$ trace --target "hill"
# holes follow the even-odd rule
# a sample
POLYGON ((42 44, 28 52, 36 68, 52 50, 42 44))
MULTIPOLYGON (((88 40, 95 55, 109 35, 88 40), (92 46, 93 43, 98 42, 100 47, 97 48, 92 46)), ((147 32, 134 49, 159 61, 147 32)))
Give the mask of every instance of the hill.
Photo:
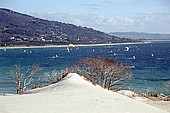
POLYGON ((74 43, 78 44, 93 43, 108 43, 132 41, 133 40, 127 39, 123 39, 115 36, 111 36, 103 32, 98 31, 91 28, 84 27, 78 26, 72 24, 68 24, 56 21, 50 21, 37 18, 24 14, 19 13, 11 10, 9 9, 4 9, 0 8, 0 40, 1 46, 12 46, 16 44, 25 44, 29 45, 31 44, 35 45, 46 44, 61 44, 74 43))
POLYGON ((109 35, 114 35, 115 36, 127 38, 135 39, 139 39, 154 40, 170 40, 170 34, 164 34, 154 33, 150 33, 136 32, 110 32, 109 35))

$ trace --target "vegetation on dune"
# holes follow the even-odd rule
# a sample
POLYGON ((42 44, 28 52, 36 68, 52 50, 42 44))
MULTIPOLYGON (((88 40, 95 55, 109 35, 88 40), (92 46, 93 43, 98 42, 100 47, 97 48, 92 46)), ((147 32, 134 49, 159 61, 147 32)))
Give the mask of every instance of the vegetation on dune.
POLYGON ((22 68, 21 66, 15 65, 14 65, 11 71, 12 74, 14 78, 14 80, 16 84, 17 95, 18 94, 22 94, 31 83, 33 81, 32 77, 38 70, 39 72, 39 68, 40 69, 38 65, 33 65, 31 69, 30 69, 25 73, 24 74, 21 72, 22 68))
POLYGON ((109 90, 114 90, 116 89, 112 87, 114 86, 118 86, 122 85, 123 82, 122 81, 131 77, 132 76, 130 67, 126 65, 120 63, 112 59, 104 57, 100 57, 99 56, 95 57, 91 57, 80 60, 75 63, 76 68, 77 66, 78 72, 81 76, 83 76, 88 80, 90 80, 93 84, 97 84, 104 88, 107 88, 109 90))
POLYGON ((67 74, 71 72, 71 70, 67 67, 65 67, 61 69, 55 69, 50 72, 45 72, 42 77, 38 78, 39 79, 35 81, 32 87, 32 89, 34 89, 40 87, 46 86, 52 84, 54 84, 60 81, 67 76, 67 74))
POLYGON ((52 84, 56 83, 60 81, 65 77, 66 77, 69 72, 72 72, 67 68, 65 67, 64 69, 60 70, 52 70, 50 74, 50 72, 45 72, 44 75, 35 80, 33 80, 33 75, 40 70, 40 67, 37 65, 33 65, 30 70, 29 68, 28 71, 24 73, 21 72, 23 72, 22 70, 22 66, 14 65, 11 71, 12 76, 13 74, 15 85, 16 83, 16 93, 18 94, 22 94, 28 89, 28 85, 29 86, 33 89, 46 86, 52 84))
MULTIPOLYGON (((82 76, 87 80, 91 82, 95 85, 100 85, 102 88, 114 91, 119 91, 123 83, 125 83, 125 80, 131 78, 132 74, 131 72, 131 68, 127 65, 119 63, 119 62, 109 58, 97 56, 94 57, 91 57, 82 59, 78 61, 77 60, 73 66, 74 67, 67 68, 69 67, 65 67, 61 69, 55 69, 50 72, 45 72, 43 75, 33 82, 33 75, 38 72, 41 68, 37 65, 34 65, 24 73, 22 73, 22 66, 14 65, 11 71, 14 78, 14 80, 16 84, 16 88, 17 94, 24 94, 27 89, 31 88, 33 89, 46 86, 52 84, 56 83, 62 80, 66 77, 68 73, 75 72, 82 76), (29 87, 27 86, 33 86, 31 87, 27 88, 29 87)), ((130 97, 144 97, 153 100, 170 101, 170 95, 165 95, 161 93, 157 93, 151 92, 144 93, 136 92, 134 90, 134 94, 130 97)), ((165 87, 170 88, 170 81, 168 81, 164 83, 165 87)))
POLYGON ((83 76, 88 80, 92 82, 93 84, 97 84, 104 88, 111 90, 113 89, 113 86, 121 85, 123 82, 120 82, 130 77, 131 75, 131 71, 129 67, 129 66, 121 64, 114 60, 108 58, 102 57, 89 57, 91 58, 86 58, 78 61, 75 63, 73 67, 69 68, 65 67, 62 69, 58 69, 53 70, 50 72, 45 72, 43 76, 42 76, 33 82, 33 77, 32 77, 36 72, 40 70, 40 67, 37 65, 33 65, 27 72, 23 74, 21 70, 22 70, 22 67, 20 66, 14 65, 12 71, 11 71, 14 78, 16 84, 16 88, 17 94, 21 94, 25 91, 28 86, 32 86, 32 89, 34 89, 38 87, 41 87, 56 83, 60 81, 67 76, 68 73, 72 72, 76 72, 83 76))

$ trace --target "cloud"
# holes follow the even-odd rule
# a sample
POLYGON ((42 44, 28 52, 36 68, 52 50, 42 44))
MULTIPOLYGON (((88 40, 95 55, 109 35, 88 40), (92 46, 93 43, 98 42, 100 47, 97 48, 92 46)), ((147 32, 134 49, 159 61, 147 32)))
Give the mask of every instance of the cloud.
POLYGON ((62 22, 69 23, 77 25, 89 27, 94 29, 106 32, 117 32, 126 31, 126 32, 130 31, 145 32, 170 33, 169 29, 170 27, 170 13, 158 13, 146 14, 142 13, 135 15, 137 16, 129 17, 118 17, 102 15, 92 14, 71 13, 42 13, 40 14, 36 13, 32 14, 33 15, 44 19, 60 21, 62 22))
POLYGON ((99 9, 101 5, 99 4, 86 3, 79 4, 82 6, 90 9, 99 9))
POLYGON ((113 7, 116 5, 112 2, 114 1, 106 0, 105 3, 107 5, 109 5, 113 7))

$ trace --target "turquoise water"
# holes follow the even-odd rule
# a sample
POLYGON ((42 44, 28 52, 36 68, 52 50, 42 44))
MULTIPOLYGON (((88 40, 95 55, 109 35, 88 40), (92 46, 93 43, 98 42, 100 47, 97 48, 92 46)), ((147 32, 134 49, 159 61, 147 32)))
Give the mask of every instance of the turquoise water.
POLYGON ((164 83, 170 81, 170 42, 155 42, 151 43, 141 44, 119 45, 97 46, 83 46, 79 47, 71 48, 70 52, 67 51, 65 47, 38 48, 30 48, 24 49, 26 48, 16 49, 0 49, 0 93, 15 93, 15 85, 13 77, 10 71, 13 65, 18 64, 22 65, 25 71, 34 64, 38 64, 42 69, 34 76, 42 76, 44 72, 49 72, 54 69, 63 67, 64 66, 73 66, 74 62, 83 58, 94 56, 102 56, 112 58, 118 61, 126 64, 132 67, 133 77, 125 83, 123 88, 145 92, 147 91, 160 92, 168 94, 170 93, 170 88, 165 87, 164 83), (129 51, 123 51, 127 45, 130 48, 129 51))

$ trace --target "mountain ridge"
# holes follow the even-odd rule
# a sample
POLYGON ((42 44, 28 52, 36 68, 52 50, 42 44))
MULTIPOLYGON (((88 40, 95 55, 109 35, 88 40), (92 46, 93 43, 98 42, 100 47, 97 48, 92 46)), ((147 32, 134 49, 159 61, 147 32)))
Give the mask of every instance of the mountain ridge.
POLYGON ((111 32, 107 34, 112 35, 114 35, 115 36, 129 38, 134 39, 138 39, 153 40, 170 40, 170 34, 166 34, 156 33, 152 33, 138 32, 111 32))

